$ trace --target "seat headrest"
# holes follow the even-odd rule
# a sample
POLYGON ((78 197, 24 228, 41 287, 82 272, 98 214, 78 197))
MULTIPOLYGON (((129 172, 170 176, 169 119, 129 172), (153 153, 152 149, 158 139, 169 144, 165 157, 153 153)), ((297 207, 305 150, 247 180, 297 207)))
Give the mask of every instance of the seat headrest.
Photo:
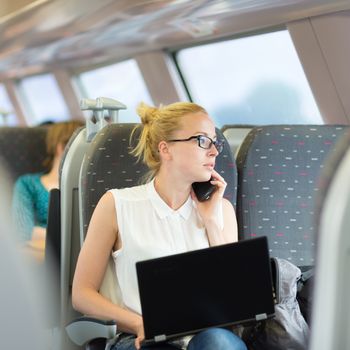
POLYGON ((45 170, 43 163, 46 156, 46 144, 45 137, 46 139, 47 128, 43 127, 0 127, 0 155, 2 164, 4 164, 13 180, 14 180, 21 175, 29 173, 41 172, 45 170))

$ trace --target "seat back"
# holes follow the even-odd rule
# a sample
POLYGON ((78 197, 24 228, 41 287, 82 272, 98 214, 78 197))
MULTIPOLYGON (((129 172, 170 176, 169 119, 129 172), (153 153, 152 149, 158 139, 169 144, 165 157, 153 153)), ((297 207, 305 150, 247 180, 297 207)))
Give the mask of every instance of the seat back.
POLYGON ((279 126, 267 126, 254 128, 245 139, 240 149, 237 160, 238 174, 238 198, 237 209, 240 239, 262 236, 268 236, 270 252, 272 256, 286 259, 301 267, 309 266, 314 264, 314 249, 315 235, 314 224, 315 196, 319 189, 318 179, 327 157, 334 150, 334 146, 339 137, 344 134, 347 127, 343 126, 327 125, 317 126, 295 125, 279 126))
POLYGON ((147 168, 142 162, 136 163, 136 159, 129 152, 132 147, 129 143, 131 133, 136 124, 112 124, 105 127, 99 132, 96 135, 87 151, 81 167, 80 186, 80 214, 82 223, 80 237, 82 244, 86 234, 88 225, 96 204, 105 192, 116 187, 120 188, 133 186, 139 184, 142 176, 146 174, 147 168))
MULTIPOLYGON (((80 227, 79 202, 78 188, 80 184, 79 180, 82 162, 91 141, 99 130, 109 122, 114 121, 118 119, 118 111, 126 107, 116 100, 100 97, 95 100, 89 99, 83 99, 80 101, 82 110, 88 110, 93 111, 91 115, 86 121, 86 127, 78 129, 75 131, 66 147, 61 161, 60 170, 60 206, 61 239, 60 248, 60 302, 61 326, 62 330, 69 321, 78 316, 78 313, 73 309, 71 301, 71 290, 75 267, 79 251, 81 246, 79 237, 80 227), (104 115, 106 111, 108 116, 104 115)), ((71 349, 76 348, 63 331, 58 341, 58 348, 71 349)))
MULTIPOLYGON (((61 240, 60 244, 61 248, 60 277, 60 288, 61 326, 63 327, 67 321, 78 315, 72 308, 69 291, 71 287, 74 273, 73 265, 75 265, 77 258, 77 251, 80 246, 79 237, 78 235, 80 226, 78 208, 78 198, 79 176, 81 164, 87 148, 88 144, 86 136, 86 129, 82 128, 76 133, 67 146, 67 150, 61 162, 60 177, 60 209, 61 216, 60 220, 61 226, 61 240)), ((71 348, 71 344, 62 344, 62 348, 71 348)), ((62 337, 61 341, 68 341, 62 337)))
MULTIPOLYGON (((135 157, 129 154, 131 147, 129 143, 131 133, 136 124, 112 124, 105 127, 99 132, 96 135, 87 151, 81 167, 80 180, 79 210, 80 218, 80 246, 82 245, 86 235, 89 222, 95 207, 104 193, 110 189, 128 187, 140 184, 141 179, 147 173, 147 167, 142 163, 136 163, 135 157)), ((110 258, 100 291, 104 296, 116 304, 121 304, 121 295, 114 271, 114 263, 110 258)), ((81 248, 78 248, 75 253, 78 254, 81 248)), ((72 264, 71 269, 75 269, 75 264, 72 264)))
MULTIPOLYGON (((145 175, 148 169, 144 164, 136 162, 136 158, 129 153, 138 137, 137 133, 131 144, 129 143, 131 132, 137 124, 112 124, 103 128, 95 137, 91 143, 83 162, 81 170, 81 180, 80 193, 81 204, 80 208, 81 214, 81 240, 84 240, 89 222, 94 209, 101 196, 109 189, 128 187, 140 184, 143 176, 145 175)), ((224 177, 228 184, 225 197, 235 205, 237 184, 235 163, 230 148, 226 145, 222 153, 217 157, 216 164, 216 170, 224 177)), ((120 294, 117 284, 112 260, 111 259, 101 289, 101 293, 115 303, 119 303, 120 299, 120 294)), ((220 130, 216 130, 218 138, 224 138, 220 130)))
POLYGON ((0 152, 1 164, 4 165, 13 181, 14 181, 21 175, 28 173, 32 173, 44 171, 43 162, 46 156, 46 144, 45 137, 46 139, 47 128, 43 127, 0 127, 0 152))
POLYGON ((321 186, 320 193, 317 198, 319 206, 316 217, 317 229, 317 247, 314 292, 312 311, 312 322, 310 346, 310 350, 341 349, 348 349, 350 345, 350 340, 348 332, 350 326, 349 307, 349 301, 350 285, 348 275, 350 264, 349 260, 350 240, 349 230, 350 222, 350 184, 349 180, 350 168, 350 131, 338 141, 336 152, 329 158, 321 175, 321 186))
MULTIPOLYGON (((81 140, 78 142, 79 146, 82 140, 85 145, 84 138, 81 136, 84 135, 84 126, 75 130, 65 147, 61 160, 59 170, 59 188, 55 188, 50 191, 49 201, 48 220, 46 236, 46 241, 45 258, 49 257, 50 263, 54 265, 57 271, 57 276, 60 276, 61 252, 61 186, 61 182, 63 165, 65 162, 67 154, 72 151, 73 153, 76 147, 75 140, 78 135, 82 132, 79 138, 81 140), (71 144, 75 144, 75 146, 71 149, 71 144)), ((71 157, 80 163, 79 158, 71 157)), ((69 220, 65 220, 66 223, 69 220)), ((71 170, 68 171, 70 174, 71 170)), ((77 185, 75 187, 77 190, 77 185)), ((65 225, 65 230, 67 229, 65 225)))

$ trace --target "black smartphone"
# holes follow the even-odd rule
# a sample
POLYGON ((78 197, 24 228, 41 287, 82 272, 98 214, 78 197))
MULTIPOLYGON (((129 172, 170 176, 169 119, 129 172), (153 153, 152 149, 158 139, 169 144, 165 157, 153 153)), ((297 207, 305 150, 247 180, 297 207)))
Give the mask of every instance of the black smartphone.
POLYGON ((217 187, 209 182, 213 179, 208 180, 210 181, 202 182, 196 182, 192 184, 193 189, 199 201, 203 201, 208 200, 213 192, 214 192, 216 188, 217 187))

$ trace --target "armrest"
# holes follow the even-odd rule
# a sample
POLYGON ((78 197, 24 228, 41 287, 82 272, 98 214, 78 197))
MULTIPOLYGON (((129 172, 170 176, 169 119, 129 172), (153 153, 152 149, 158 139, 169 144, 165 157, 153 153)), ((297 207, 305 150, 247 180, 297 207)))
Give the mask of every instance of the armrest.
POLYGON ((68 335, 71 340, 76 344, 80 346, 94 339, 99 338, 104 338, 108 339, 116 337, 117 327, 115 321, 105 321, 89 317, 83 316, 69 323, 65 328, 68 335))

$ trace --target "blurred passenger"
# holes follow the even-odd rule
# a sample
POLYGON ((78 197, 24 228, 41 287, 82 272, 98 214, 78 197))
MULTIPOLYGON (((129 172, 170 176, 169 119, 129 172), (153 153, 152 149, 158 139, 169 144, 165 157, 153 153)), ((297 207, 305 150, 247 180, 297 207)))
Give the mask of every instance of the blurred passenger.
POLYGON ((47 157, 44 162, 44 166, 48 170, 44 173, 25 174, 19 177, 16 182, 14 188, 12 211, 14 223, 20 240, 26 242, 26 247, 31 251, 41 260, 43 256, 45 245, 46 230, 48 215, 49 193, 51 189, 59 187, 59 168, 64 149, 73 133, 76 129, 84 124, 80 121, 67 121, 53 124, 49 126, 46 138, 47 157))
MULTIPOLYGON (((144 185, 121 189, 112 189, 102 196, 92 216, 86 237, 78 259, 73 284, 73 306, 84 314, 115 320, 119 330, 123 332, 112 349, 117 350, 141 349, 144 332, 140 300, 138 293, 135 262, 138 261, 237 241, 237 224, 234 210, 230 202, 223 197, 227 183, 214 169, 216 157, 223 150, 223 141, 217 138, 214 123, 205 110, 196 104, 184 102, 156 108, 141 104, 138 109, 142 124, 142 133, 138 144, 132 154, 142 159, 149 167, 152 180, 144 185), (99 291, 111 253, 115 262, 117 278, 122 294, 123 306, 116 305, 100 294, 99 291), (217 188, 208 200, 199 202, 192 188, 192 182, 209 181, 217 188)), ((229 330, 220 328, 211 328, 195 335, 189 342, 187 350, 245 350, 246 347, 242 340, 229 330)), ((174 349, 175 343, 157 345, 153 349, 174 349)))
POLYGON ((11 178, 0 164, 0 186, 1 190, 0 203, 0 274, 1 278, 0 299, 0 336, 2 349, 11 349, 42 350, 54 349, 54 340, 51 335, 53 321, 56 316, 52 311, 57 309, 57 285, 52 277, 54 271, 50 264, 46 265, 48 274, 43 274, 40 266, 25 256, 15 237, 15 232, 11 218, 11 208, 7 205, 11 200, 12 183, 11 178))

